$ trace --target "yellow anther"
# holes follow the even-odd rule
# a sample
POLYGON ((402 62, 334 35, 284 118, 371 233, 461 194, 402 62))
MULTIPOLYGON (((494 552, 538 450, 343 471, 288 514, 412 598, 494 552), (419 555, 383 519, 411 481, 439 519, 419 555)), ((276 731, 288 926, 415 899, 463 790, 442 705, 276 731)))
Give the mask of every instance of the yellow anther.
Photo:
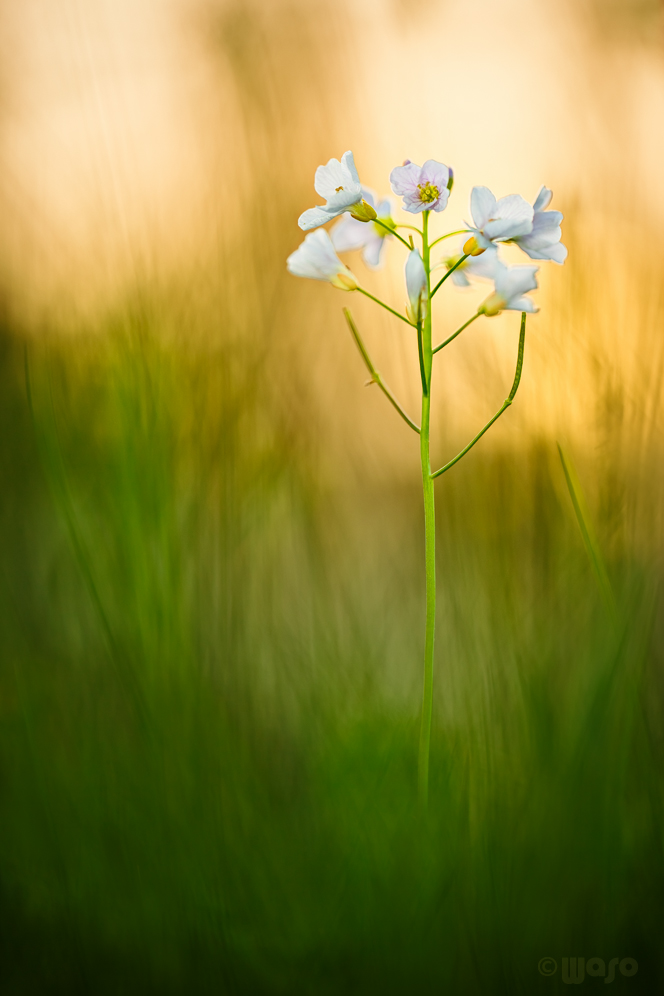
POLYGON ((440 196, 440 192, 438 187, 428 182, 424 184, 418 184, 418 188, 420 192, 420 198, 423 203, 434 203, 440 196))

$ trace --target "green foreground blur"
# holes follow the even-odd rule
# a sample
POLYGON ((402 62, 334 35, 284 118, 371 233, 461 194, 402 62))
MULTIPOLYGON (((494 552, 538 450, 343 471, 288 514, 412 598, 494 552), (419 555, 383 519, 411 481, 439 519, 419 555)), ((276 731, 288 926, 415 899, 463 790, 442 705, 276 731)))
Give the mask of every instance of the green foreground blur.
POLYGON ((636 958, 639 975, 614 981, 617 991, 658 992, 663 872, 661 632, 658 621, 658 494, 609 458, 593 468, 587 501, 618 609, 612 621, 579 529, 554 440, 529 443, 517 453, 481 447, 437 489, 440 600, 429 817, 417 815, 416 770, 423 616, 422 513, 418 488, 357 486, 350 497, 320 483, 311 434, 295 433, 256 358, 232 346, 200 352, 161 340, 149 311, 133 308, 100 334, 27 343, 5 328, 0 403, 2 450, 0 748, 1 987, 3 993, 160 994, 522 994, 563 992, 561 957, 636 958), (545 979, 536 968, 545 955, 557 959, 557 974, 545 979), (638 497, 639 531, 628 525, 638 497))

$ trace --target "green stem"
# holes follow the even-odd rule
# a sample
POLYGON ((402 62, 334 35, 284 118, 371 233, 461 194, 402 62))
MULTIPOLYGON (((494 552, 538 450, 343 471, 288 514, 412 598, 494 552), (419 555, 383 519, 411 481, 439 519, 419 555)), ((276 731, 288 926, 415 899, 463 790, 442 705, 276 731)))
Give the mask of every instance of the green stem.
POLYGON ((451 342, 474 321, 480 316, 480 311, 474 315, 452 335, 433 349, 433 355, 446 346, 451 342))
POLYGON ((520 381, 523 364, 523 359, 525 342, 526 314, 525 311, 522 315, 516 368, 514 381, 509 395, 499 410, 471 441, 460 453, 441 468, 431 475, 432 481, 444 473, 457 463, 479 440, 512 403, 516 394, 520 381))
POLYGON ((446 235, 441 236, 432 243, 431 242, 430 249, 431 249, 440 242, 450 237, 472 231, 469 229, 463 229, 459 230, 445 234, 446 235))
POLYGON ((427 379, 425 370, 423 349, 422 332, 422 322, 420 321, 417 326, 418 353, 421 378, 422 390, 423 395, 428 393, 427 379))
MULTIPOLYGON (((358 286, 356 290, 373 301, 410 326, 410 327, 414 327, 412 323, 405 317, 364 289, 358 286)), ((410 246, 408 246, 408 247, 410 251, 410 246)))
MULTIPOLYGON (((406 246, 410 251, 411 247, 410 244, 401 236, 395 231, 395 229, 388 225, 377 217, 373 219, 373 223, 378 225, 385 229, 387 233, 394 236, 406 246)), ((402 227, 412 227, 410 226, 399 226, 402 227)), ((414 230, 419 231, 418 228, 414 230)))
POLYGON ((381 376, 374 366, 348 309, 344 308, 343 312, 352 335, 368 370, 371 376, 372 381, 378 385, 393 406, 410 427, 419 433, 420 431, 419 426, 410 418, 382 379, 381 376))
POLYGON ((431 293, 431 298, 435 295, 438 290, 442 285, 454 271, 464 263, 467 258, 468 258, 469 254, 463 254, 454 266, 452 266, 436 285, 431 293))
POLYGON ((429 766, 433 693, 433 672, 436 594, 435 557, 435 512, 433 479, 431 474, 429 441, 432 356, 431 292, 430 283, 430 248, 428 242, 428 212, 423 212, 423 260, 427 277, 427 309, 422 329, 421 350, 424 373, 420 442, 425 524, 426 619, 422 712, 418 761, 418 794, 421 806, 426 811, 428 800, 429 766))

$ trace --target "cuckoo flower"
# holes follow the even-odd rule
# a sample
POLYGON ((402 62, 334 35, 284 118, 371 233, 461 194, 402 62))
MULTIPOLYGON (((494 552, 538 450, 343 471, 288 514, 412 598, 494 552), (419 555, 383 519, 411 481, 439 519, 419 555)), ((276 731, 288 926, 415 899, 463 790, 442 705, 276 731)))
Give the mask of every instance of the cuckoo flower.
POLYGON ((518 266, 508 267, 500 261, 496 261, 494 278, 495 290, 481 305, 478 312, 487 316, 493 316, 504 310, 512 310, 533 313, 538 310, 533 301, 524 295, 529 291, 537 289, 537 282, 535 276, 539 268, 535 266, 518 266))
POLYGON ((326 200, 326 204, 309 209, 302 214, 298 221, 299 227, 305 231, 317 228, 348 210, 361 221, 368 221, 375 217, 375 211, 362 200, 362 191, 352 152, 348 151, 343 154, 341 161, 331 158, 326 165, 321 165, 316 170, 314 187, 317 193, 326 200))
POLYGON ((326 230, 320 229, 307 235, 303 243, 287 258, 287 269, 294 275, 317 280, 328 281, 334 286, 340 289, 349 291, 356 290, 358 285, 352 273, 341 261, 336 254, 330 238, 326 230))
MULTIPOLYGON (((333 247, 339 252, 361 249, 364 262, 372 269, 378 269, 382 264, 383 248, 389 233, 384 226, 373 222, 366 224, 346 213, 330 231, 333 247)), ((391 216, 392 202, 387 198, 377 202, 376 194, 368 188, 362 187, 362 195, 365 203, 375 209, 377 217, 389 228, 394 228, 394 223, 391 216)))
POLYGON ((423 319, 427 305, 427 277, 422 257, 417 249, 413 249, 409 254, 405 267, 406 284, 409 302, 406 309, 408 320, 415 325, 423 319))
POLYGON ((445 266, 448 271, 454 269, 451 275, 451 279, 458 287, 469 287, 472 279, 494 279, 497 265, 501 265, 498 259, 498 252, 496 246, 492 246, 478 257, 470 256, 462 262, 459 262, 464 254, 462 250, 455 255, 445 258, 441 264, 445 266))
POLYGON ((532 231, 524 235, 516 236, 513 240, 527 255, 534 259, 545 260, 551 260, 559 264, 563 264, 568 254, 567 248, 561 242, 561 230, 560 225, 564 216, 558 211, 545 211, 552 198, 552 191, 543 185, 533 206, 534 212, 532 231))
POLYGON ((402 197, 405 210, 412 213, 432 210, 438 212, 446 208, 453 182, 453 172, 451 168, 434 160, 427 160, 421 168, 407 159, 402 166, 394 168, 390 175, 390 182, 394 193, 402 197))
POLYGON ((469 227, 473 234, 464 245, 464 253, 478 255, 494 243, 509 241, 518 236, 527 235, 532 231, 534 211, 533 207, 519 195, 509 195, 498 200, 487 187, 474 187, 471 193, 471 209, 474 225, 469 227))

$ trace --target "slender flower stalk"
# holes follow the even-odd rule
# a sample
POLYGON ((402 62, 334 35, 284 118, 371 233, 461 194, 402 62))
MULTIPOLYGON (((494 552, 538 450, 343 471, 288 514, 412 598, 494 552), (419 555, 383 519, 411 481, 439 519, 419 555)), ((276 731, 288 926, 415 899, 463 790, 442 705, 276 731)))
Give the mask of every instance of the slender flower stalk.
POLYGON ((396 317, 407 324, 412 325, 408 318, 401 314, 360 286, 355 287, 355 289, 362 294, 382 307, 396 317))
POLYGON ((536 266, 506 266, 499 257, 499 244, 509 242, 517 245, 531 258, 562 263, 568 253, 560 241, 561 212, 547 211, 552 192, 543 186, 533 206, 517 194, 497 199, 487 187, 474 187, 471 196, 472 225, 429 240, 429 220, 447 207, 453 184, 453 170, 436 160, 427 160, 421 168, 407 160, 391 172, 392 190, 402 198, 405 211, 422 216, 422 228, 393 222, 389 201, 380 202, 359 180, 351 151, 317 169, 315 187, 326 203, 303 213, 298 224, 309 233, 302 244, 288 259, 288 270, 298 276, 327 282, 339 290, 358 291, 416 331, 422 397, 420 426, 410 417, 377 370, 348 309, 344 309, 345 320, 371 378, 407 425, 419 435, 424 512, 426 611, 422 700, 417 782, 421 810, 427 810, 433 702, 436 578, 434 481, 453 467, 467 454, 514 401, 521 379, 525 344, 526 313, 538 310, 527 294, 537 288, 536 266), (509 394, 500 409, 455 457, 432 473, 430 458, 430 436, 433 357, 480 317, 491 317, 510 310, 522 312, 515 377, 509 394), (379 267, 392 236, 408 250, 405 274, 408 301, 403 315, 365 289, 335 253, 362 248, 365 263, 372 269, 379 267), (472 279, 493 279, 494 290, 461 327, 432 348, 432 299, 450 276, 456 286, 470 288, 472 279), (461 251, 432 263, 431 250, 446 238, 466 233, 470 235, 461 251), (406 241, 395 229, 409 228, 422 238, 422 250, 415 248, 412 234, 406 241), (431 271, 444 265, 446 273, 432 286, 431 271), (320 226, 341 215, 345 215, 329 233, 320 226))
POLYGON ((433 675, 436 601, 435 545, 435 508, 433 479, 431 475, 430 450, 431 377, 432 369, 432 329, 430 267, 430 249, 428 237, 429 212, 423 211, 423 260, 427 284, 427 306, 421 333, 421 352, 423 372, 423 385, 420 448, 425 522, 425 554, 426 612, 423 694, 418 763, 418 795, 421 806, 426 810, 428 803, 429 765, 433 696, 433 675))
POLYGON ((467 233, 471 231, 469 228, 462 229, 447 233, 439 237, 430 244, 430 249, 433 249, 437 244, 446 239, 454 236, 467 233))
POLYGON ((433 349, 432 352, 434 354, 438 352, 450 343, 472 323, 483 314, 479 311, 462 325, 459 329, 433 349))
MULTIPOLYGON (((410 249, 410 244, 391 227, 379 218, 375 218, 373 222, 376 225, 385 229, 387 234, 393 235, 409 249, 410 249)), ((402 225, 396 227, 403 227, 412 228, 417 231, 420 231, 413 226, 402 225)))
POLYGON ((432 298, 445 281, 468 259, 468 254, 464 253, 461 257, 445 274, 436 285, 431 293, 432 298))

